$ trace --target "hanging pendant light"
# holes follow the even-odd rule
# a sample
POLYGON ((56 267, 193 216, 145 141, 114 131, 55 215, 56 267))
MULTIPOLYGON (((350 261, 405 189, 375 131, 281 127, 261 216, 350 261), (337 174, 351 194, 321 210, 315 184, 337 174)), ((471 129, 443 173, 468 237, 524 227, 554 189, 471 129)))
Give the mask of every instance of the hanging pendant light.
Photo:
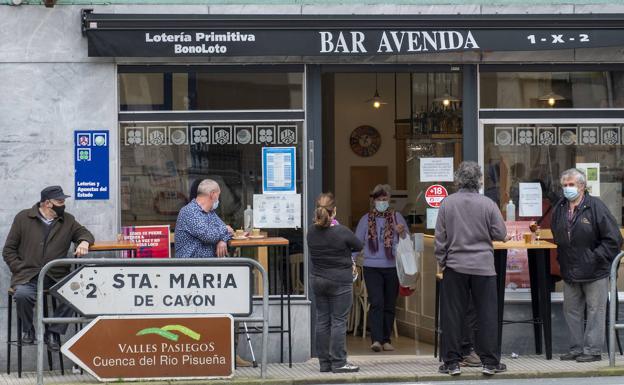
POLYGON ((449 83, 445 93, 439 97, 434 98, 434 102, 441 103, 444 107, 448 107, 453 103, 461 101, 461 99, 457 97, 455 97, 452 93, 452 81, 449 77, 449 83), (451 90, 449 93, 449 89, 451 90))
POLYGON ((387 103, 383 101, 379 94, 378 89, 378 80, 377 73, 375 73, 375 92, 372 98, 369 99, 364 102, 367 103, 371 103, 374 109, 379 109, 382 105, 386 105, 387 103))
POLYGON ((565 97, 550 91, 550 92, 546 94, 539 97, 538 100, 547 102, 547 103, 550 107, 554 107, 557 101, 567 100, 566 99, 565 97))

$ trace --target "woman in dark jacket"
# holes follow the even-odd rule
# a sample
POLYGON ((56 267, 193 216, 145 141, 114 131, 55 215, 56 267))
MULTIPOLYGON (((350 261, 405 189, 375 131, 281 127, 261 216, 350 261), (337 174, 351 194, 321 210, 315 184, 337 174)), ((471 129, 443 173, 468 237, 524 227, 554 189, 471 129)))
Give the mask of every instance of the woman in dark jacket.
POLYGON ((317 316, 316 329, 316 344, 321 373, 331 371, 335 373, 352 372, 357 372, 359 367, 347 362, 346 343, 346 330, 347 318, 352 305, 352 289, 354 265, 351 256, 352 252, 361 250, 363 245, 347 227, 332 223, 336 214, 336 207, 334 197, 330 192, 319 196, 316 203, 314 224, 310 227, 307 236, 312 265, 311 270, 312 282, 317 316))

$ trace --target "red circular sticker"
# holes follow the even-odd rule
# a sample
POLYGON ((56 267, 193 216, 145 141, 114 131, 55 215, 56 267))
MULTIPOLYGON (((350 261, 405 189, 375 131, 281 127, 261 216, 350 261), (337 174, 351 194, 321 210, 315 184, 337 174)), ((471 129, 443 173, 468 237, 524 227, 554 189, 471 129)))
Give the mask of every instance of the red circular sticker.
POLYGON ((446 188, 441 185, 433 185, 428 187, 425 193, 425 199, 429 206, 436 208, 440 207, 440 205, 443 199, 448 196, 448 192, 447 192, 446 188))

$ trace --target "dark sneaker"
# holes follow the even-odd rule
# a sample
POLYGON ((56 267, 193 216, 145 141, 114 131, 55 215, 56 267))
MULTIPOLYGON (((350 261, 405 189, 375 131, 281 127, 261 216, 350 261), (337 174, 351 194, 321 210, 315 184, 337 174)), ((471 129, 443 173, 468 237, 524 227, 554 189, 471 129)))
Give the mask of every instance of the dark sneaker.
POLYGON ((490 376, 495 374, 496 373, 504 372, 508 369, 507 368, 505 364, 500 363, 496 365, 483 365, 482 373, 485 375, 489 375, 490 376))
POLYGON ((359 371, 359 367, 353 364, 347 362, 346 364, 341 367, 333 369, 332 370, 333 373, 346 373, 357 372, 359 371))
POLYGON ((462 366, 473 367, 481 367, 482 363, 480 357, 476 354, 475 350, 471 351, 469 355, 463 357, 463 361, 459 364, 462 366))
POLYGON ((45 333, 44 338, 44 342, 46 345, 48 350, 52 351, 53 352, 58 352, 60 349, 60 345, 59 341, 60 339, 58 334, 51 332, 47 333, 45 333))
POLYGON ((324 373, 325 372, 329 372, 333 371, 331 369, 331 367, 321 367, 320 370, 320 372, 324 373))
POLYGON ((452 376, 456 376, 461 374, 461 370, 459 364, 457 363, 453 363, 449 364, 444 364, 439 367, 438 372, 444 374, 448 374, 452 376))
POLYGON ((596 355, 582 354, 577 357, 576 358, 576 362, 582 363, 585 362, 591 362, 600 361, 601 359, 601 355, 596 355))
POLYGON ((35 341, 35 334, 34 330, 30 330, 32 331, 27 331, 23 332, 22 337, 22 344, 24 345, 29 344, 33 344, 35 341))
POLYGON ((565 361, 570 361, 577 360, 575 359, 581 355, 582 354, 577 353, 573 353, 571 352, 560 356, 560 360, 565 361))

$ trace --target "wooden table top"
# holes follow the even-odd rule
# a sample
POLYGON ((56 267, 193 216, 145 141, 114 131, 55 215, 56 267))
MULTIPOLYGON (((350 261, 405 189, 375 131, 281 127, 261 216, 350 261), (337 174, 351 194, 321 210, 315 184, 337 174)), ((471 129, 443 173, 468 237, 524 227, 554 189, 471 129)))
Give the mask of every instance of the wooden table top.
POLYGON ((99 241, 89 246, 89 251, 104 251, 125 250, 137 250, 138 246, 136 243, 128 241, 99 241))
POLYGON ((257 247, 280 246, 285 246, 289 245, 289 240, 281 237, 266 237, 264 238, 256 239, 234 240, 234 239, 229 241, 229 247, 257 247))
POLYGON ((521 249, 556 249, 557 245, 553 243, 547 241, 541 240, 539 242, 529 243, 525 243, 523 239, 522 241, 494 242, 493 241, 493 245, 495 250, 521 249))

